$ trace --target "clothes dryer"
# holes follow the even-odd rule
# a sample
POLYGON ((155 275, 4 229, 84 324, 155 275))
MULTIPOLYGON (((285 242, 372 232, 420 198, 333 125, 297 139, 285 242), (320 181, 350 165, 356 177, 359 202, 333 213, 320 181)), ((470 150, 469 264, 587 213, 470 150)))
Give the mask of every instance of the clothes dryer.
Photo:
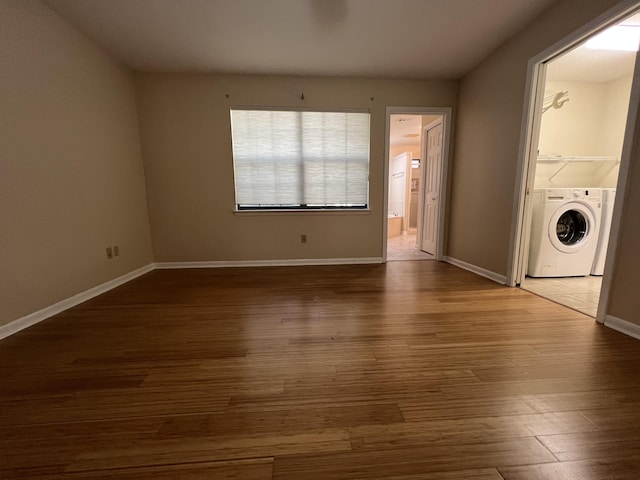
POLYGON ((586 276, 590 274, 597 246, 601 216, 601 189, 565 188, 553 188, 551 189, 536 189, 533 193, 533 208, 528 267, 527 274, 532 277, 586 276))
POLYGON ((609 241, 614 204, 616 192, 615 188, 604 188, 602 191, 602 211, 598 244, 596 249, 594 262, 592 267, 591 274, 594 275, 599 276, 603 275, 606 256, 609 241))

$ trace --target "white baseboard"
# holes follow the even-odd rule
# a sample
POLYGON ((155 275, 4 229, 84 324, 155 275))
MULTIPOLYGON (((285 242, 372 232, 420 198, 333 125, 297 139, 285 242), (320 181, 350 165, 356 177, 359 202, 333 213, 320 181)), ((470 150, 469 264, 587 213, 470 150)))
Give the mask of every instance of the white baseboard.
POLYGON ((605 315, 604 322, 605 326, 615 330, 624 334, 640 340, 640 325, 627 321, 611 315, 605 315))
POLYGON ((155 265, 150 264, 145 266, 70 297, 40 310, 20 318, 0 327, 0 340, 38 323, 50 317, 113 289, 136 278, 153 270, 155 265))
POLYGON ((296 259, 274 260, 259 260, 237 261, 211 261, 189 262, 159 262, 154 264, 155 268, 160 269, 177 269, 200 268, 218 268, 241 267, 281 266, 296 266, 329 265, 364 264, 378 264, 384 261, 382 257, 363 257, 359 258, 342 258, 320 259, 296 259))
POLYGON ((507 281, 506 276, 502 275, 496 273, 474 265, 468 263, 458 259, 447 256, 445 256, 444 261, 471 272, 489 279, 501 284, 506 285, 507 281))
POLYGON ((68 298, 35 312, 15 320, 5 325, 0 326, 0 340, 10 336, 18 332, 77 305, 109 291, 155 269, 204 268, 273 266, 329 265, 354 264, 379 264, 384 262, 383 257, 363 257, 361 258, 304 259, 276 260, 230 261, 178 262, 163 262, 150 264, 68 298))

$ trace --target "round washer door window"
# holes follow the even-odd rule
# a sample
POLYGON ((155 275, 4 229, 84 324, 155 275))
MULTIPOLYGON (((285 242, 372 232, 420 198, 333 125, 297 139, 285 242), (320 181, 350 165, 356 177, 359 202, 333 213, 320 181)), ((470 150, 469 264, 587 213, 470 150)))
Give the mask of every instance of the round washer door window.
POLYGON ((556 226, 556 234, 558 239, 563 245, 572 246, 576 245, 583 241, 588 231, 588 224, 587 220, 583 214, 576 210, 569 210, 561 214, 557 221, 556 226))
POLYGON ((596 221, 593 210, 590 206, 581 202, 570 202, 563 205, 554 212, 550 217, 548 227, 548 237, 552 245, 558 250, 565 253, 573 253, 581 251, 597 239, 593 238, 598 233, 596 221))

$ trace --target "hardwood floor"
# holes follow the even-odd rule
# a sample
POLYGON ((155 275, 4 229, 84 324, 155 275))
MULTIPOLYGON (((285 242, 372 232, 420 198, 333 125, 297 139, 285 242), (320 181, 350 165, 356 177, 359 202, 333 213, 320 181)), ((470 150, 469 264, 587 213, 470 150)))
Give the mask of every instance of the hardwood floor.
POLYGON ((413 480, 581 480, 596 479, 623 480, 640 478, 640 342, 596 324, 593 319, 521 290, 506 288, 452 266, 435 262, 397 262, 373 265, 156 271, 0 342, 0 479, 184 479, 311 480, 342 479, 413 480))

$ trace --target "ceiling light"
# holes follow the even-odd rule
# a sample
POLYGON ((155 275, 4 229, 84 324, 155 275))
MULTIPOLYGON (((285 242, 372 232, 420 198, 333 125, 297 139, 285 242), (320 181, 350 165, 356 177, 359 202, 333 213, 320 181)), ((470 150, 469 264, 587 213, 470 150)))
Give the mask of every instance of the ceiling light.
POLYGON ((618 25, 612 27, 593 37, 586 42, 586 47, 590 49, 624 51, 638 52, 640 44, 640 27, 627 25, 618 25))

